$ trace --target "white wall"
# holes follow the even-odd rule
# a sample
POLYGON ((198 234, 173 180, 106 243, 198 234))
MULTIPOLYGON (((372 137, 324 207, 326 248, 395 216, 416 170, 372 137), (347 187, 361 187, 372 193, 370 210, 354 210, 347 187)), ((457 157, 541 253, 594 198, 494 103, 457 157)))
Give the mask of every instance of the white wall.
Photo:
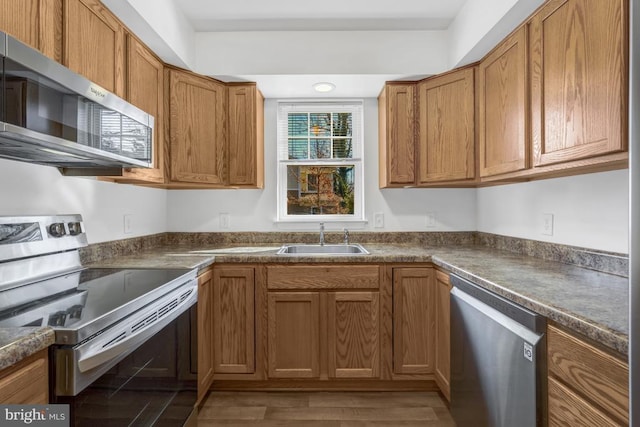
POLYGON ((477 189, 477 219, 478 231, 604 250, 628 253, 628 224, 629 198, 628 170, 614 171, 500 186, 477 189), (554 217, 554 228, 552 236, 542 234, 542 219, 544 213, 551 213, 554 217))
MULTIPOLYGON (((476 229, 475 215, 476 199, 476 189, 401 189, 379 190, 378 182, 377 99, 365 99, 364 107, 365 139, 365 214, 369 222, 363 228, 372 231, 472 231, 476 229), (373 229, 373 212, 384 213, 385 227, 381 229, 373 229), (437 216, 435 226, 427 228, 427 211, 437 216)), ((170 231, 223 231, 220 227, 219 213, 228 213, 230 217, 230 228, 224 231, 274 231, 290 229, 317 230, 317 224, 307 225, 279 225, 275 223, 276 211, 276 132, 277 100, 267 99, 265 105, 265 190, 192 190, 168 191, 168 227, 170 231)))
POLYGON ((66 177, 61 175, 56 168, 0 159, 0 215, 73 214, 82 213, 90 243, 95 243, 157 233, 166 231, 166 191, 129 185, 123 185, 98 181, 93 178, 66 177), (124 234, 123 215, 132 214, 132 229, 130 234, 124 234))
POLYGON ((249 31, 245 32, 196 32, 196 72, 208 75, 251 75, 270 74, 277 75, 300 74, 381 74, 426 75, 439 73, 447 70, 448 63, 446 31, 249 31))

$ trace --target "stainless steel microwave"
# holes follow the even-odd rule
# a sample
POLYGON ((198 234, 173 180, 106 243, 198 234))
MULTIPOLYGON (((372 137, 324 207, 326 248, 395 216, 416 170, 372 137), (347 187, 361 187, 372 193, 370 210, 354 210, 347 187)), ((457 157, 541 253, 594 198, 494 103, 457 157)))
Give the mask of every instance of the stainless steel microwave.
POLYGON ((63 173, 74 175, 120 175, 123 167, 150 167, 153 153, 153 117, 122 99, 5 33, 0 32, 0 157, 14 160, 59 167, 63 173))

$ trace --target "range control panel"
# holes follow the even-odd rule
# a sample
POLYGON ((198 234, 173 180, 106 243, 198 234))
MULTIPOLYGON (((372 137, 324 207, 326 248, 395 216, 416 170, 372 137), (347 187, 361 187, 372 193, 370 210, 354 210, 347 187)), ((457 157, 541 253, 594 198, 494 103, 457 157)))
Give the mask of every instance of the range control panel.
POLYGON ((81 248, 88 245, 84 224, 81 215, 77 214, 70 215, 38 216, 0 216, 0 261, 8 260, 81 248))

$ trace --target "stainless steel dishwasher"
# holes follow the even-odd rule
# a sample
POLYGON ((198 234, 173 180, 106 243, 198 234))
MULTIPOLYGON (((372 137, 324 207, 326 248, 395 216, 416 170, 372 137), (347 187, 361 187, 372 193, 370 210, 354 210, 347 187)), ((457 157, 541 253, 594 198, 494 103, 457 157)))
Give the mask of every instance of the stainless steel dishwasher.
POLYGON ((458 427, 474 426, 509 427, 545 426, 546 387, 545 362, 546 355, 545 318, 455 275, 451 275, 452 288, 451 293, 451 413, 458 427))

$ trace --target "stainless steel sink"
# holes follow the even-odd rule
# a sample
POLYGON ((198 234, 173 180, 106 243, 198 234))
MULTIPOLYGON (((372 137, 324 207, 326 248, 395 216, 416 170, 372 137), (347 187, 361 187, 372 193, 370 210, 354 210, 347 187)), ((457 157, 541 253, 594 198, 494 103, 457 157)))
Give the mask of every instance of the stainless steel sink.
POLYGON ((327 244, 323 245, 315 244, 290 244, 288 245, 283 245, 277 253, 279 255, 368 255, 369 253, 365 248, 358 244, 327 244))

